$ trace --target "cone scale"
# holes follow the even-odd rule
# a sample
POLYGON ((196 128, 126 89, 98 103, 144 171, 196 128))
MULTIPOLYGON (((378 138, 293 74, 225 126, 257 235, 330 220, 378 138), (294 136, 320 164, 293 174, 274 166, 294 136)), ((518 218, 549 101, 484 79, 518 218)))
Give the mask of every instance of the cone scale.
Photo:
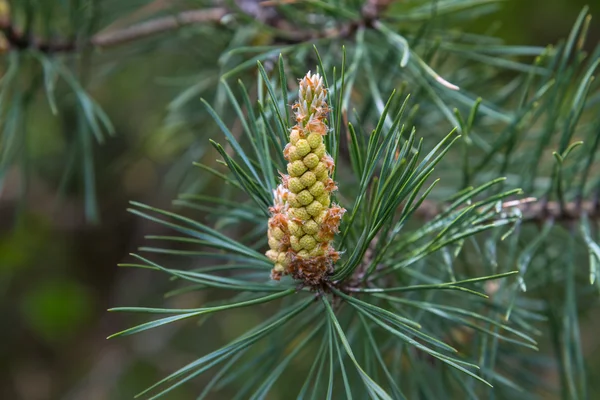
POLYGON ((265 255, 275 263, 271 273, 272 279, 279 280, 282 275, 290 275, 295 279, 312 286, 320 285, 333 271, 333 265, 339 258, 339 253, 333 248, 333 240, 345 210, 338 205, 331 203, 331 192, 337 189, 335 183, 331 178, 335 165, 333 158, 326 151, 324 137, 328 132, 325 118, 329 110, 326 100, 327 92, 320 75, 308 73, 300 82, 298 102, 294 106, 296 124, 290 131, 290 141, 282 152, 287 162, 287 174, 281 173, 281 183, 274 192, 274 205, 270 208, 271 216, 268 222, 268 237, 269 249, 265 255))

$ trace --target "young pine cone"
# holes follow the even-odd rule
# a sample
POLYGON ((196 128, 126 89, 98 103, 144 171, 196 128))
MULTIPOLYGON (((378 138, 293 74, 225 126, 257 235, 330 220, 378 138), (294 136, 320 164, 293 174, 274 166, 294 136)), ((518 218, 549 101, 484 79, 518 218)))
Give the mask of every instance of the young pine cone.
POLYGON ((330 177, 335 167, 334 160, 327 154, 323 138, 329 132, 324 120, 329 109, 325 99, 327 91, 319 74, 310 75, 310 71, 300 82, 298 103, 293 106, 297 123, 290 132, 290 141, 284 149, 284 156, 288 162, 287 169, 288 175, 282 174, 282 182, 274 192, 274 206, 270 208, 272 216, 269 220, 268 233, 269 250, 266 254, 275 264, 271 274, 272 279, 277 280, 284 274, 289 274, 309 285, 319 285, 327 275, 333 271, 333 263, 339 259, 339 254, 332 246, 333 239, 345 210, 336 204, 331 204, 331 192, 337 189, 335 182, 330 177))

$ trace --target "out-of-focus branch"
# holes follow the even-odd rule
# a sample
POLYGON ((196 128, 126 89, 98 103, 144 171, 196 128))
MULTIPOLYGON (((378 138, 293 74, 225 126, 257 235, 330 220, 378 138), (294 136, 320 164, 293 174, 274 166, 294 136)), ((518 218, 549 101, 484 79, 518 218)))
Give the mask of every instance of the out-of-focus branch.
POLYGON ((102 32, 93 36, 91 40, 91 44, 97 47, 111 47, 151 36, 157 34, 177 29, 187 25, 206 23, 217 23, 229 12, 224 8, 218 7, 208 9, 184 11, 175 15, 162 17, 136 24, 126 28, 106 32, 102 32))
POLYGON ((75 41, 65 41, 45 42, 34 37, 20 32, 14 27, 9 19, 4 17, 0 19, 0 32, 3 33, 5 41, 9 48, 23 49, 34 48, 42 52, 71 52, 75 50, 75 41))
MULTIPOLYGON (((509 201, 502 204, 502 208, 508 211, 510 209, 517 209, 521 212, 523 221, 528 222, 542 222, 549 219, 559 222, 577 221, 584 213, 591 219, 595 219, 600 218, 600 206, 599 202, 595 200, 591 200, 579 202, 567 202, 562 208, 558 201, 552 201, 538 200, 534 198, 527 198, 521 200, 509 201)), ((425 200, 415 212, 416 216, 422 219, 428 220, 433 218, 444 210, 444 205, 430 200, 425 200)))
MULTIPOLYGON (((15 27, 7 14, 0 18, 0 30, 4 35, 9 48, 24 49, 34 49, 47 53, 74 52, 90 45, 99 48, 108 48, 178 29, 184 26, 207 23, 220 24, 226 15, 236 13, 225 7, 215 7, 211 8, 183 11, 176 14, 160 17, 121 28, 113 28, 97 33, 86 43, 78 43, 76 39, 68 40, 43 40, 28 33, 24 33, 15 27)), ((280 1, 262 1, 252 0, 246 1, 238 0, 239 9, 265 23, 284 32, 280 36, 276 36, 275 40, 286 43, 297 43, 326 38, 342 38, 350 36, 360 27, 371 27, 392 2, 392 0, 368 0, 362 8, 361 18, 355 21, 349 21, 331 29, 310 31, 296 29, 288 22, 275 12, 268 12, 262 11, 277 5, 280 1), (248 3, 252 3, 255 7, 249 7, 248 3)))
MULTIPOLYGON (((167 16, 132 25, 126 28, 101 32, 95 35, 90 39, 89 44, 101 48, 111 47, 165 32, 175 30, 187 25, 205 23, 217 23, 228 13, 224 7, 184 11, 175 15, 167 16)), ((21 32, 14 26, 9 18, 5 17, 0 20, 0 30, 3 34, 10 48, 23 49, 31 48, 46 53, 73 52, 78 50, 81 46, 75 40, 45 41, 28 34, 21 32)))

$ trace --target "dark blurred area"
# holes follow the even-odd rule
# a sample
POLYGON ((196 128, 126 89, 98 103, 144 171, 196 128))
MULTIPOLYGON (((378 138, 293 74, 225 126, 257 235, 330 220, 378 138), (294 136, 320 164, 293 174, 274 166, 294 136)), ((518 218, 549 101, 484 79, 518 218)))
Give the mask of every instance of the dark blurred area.
MULTIPOLYGON (((216 69, 216 56, 203 54, 202 44, 180 37, 177 47, 171 47, 167 41, 143 51, 130 53, 122 48, 92 55, 93 64, 114 64, 113 70, 97 84, 90 82, 90 92, 110 116, 118 134, 101 145, 94 144, 99 219, 96 223, 87 220, 80 188, 76 182, 59 191, 65 143, 56 139, 58 130, 74 129, 75 121, 67 112, 57 117, 50 114, 43 91, 38 93, 28 115, 29 129, 42 130, 47 141, 31 143, 32 153, 45 168, 35 171, 24 196, 17 168, 11 171, 0 199, 0 399, 46 400, 53 399, 130 399, 138 392, 223 340, 230 338, 244 326, 252 324, 258 316, 232 312, 210 319, 211 329, 198 330, 194 323, 164 327, 135 337, 106 341, 108 335, 143 320, 143 316, 107 313, 107 309, 114 306, 165 305, 181 307, 201 301, 198 293, 165 300, 164 293, 172 288, 165 276, 149 271, 116 267, 118 263, 130 261, 128 254, 144 243, 144 235, 160 233, 160 228, 127 212, 128 201, 134 200, 160 207, 169 207, 179 191, 194 185, 197 190, 216 193, 220 188, 190 162, 204 158, 215 159, 204 147, 192 148, 190 143, 219 134, 211 124, 211 133, 194 124, 181 126, 168 107, 185 88, 197 84, 195 74, 204 69, 216 69)), ((504 3, 500 12, 485 16, 466 28, 470 31, 492 33, 512 44, 547 45, 565 38, 586 0, 512 0, 504 3)), ((202 380, 173 393, 171 399, 195 398, 202 380)), ((600 22, 592 20, 588 42, 590 48, 600 40, 600 22)), ((593 2, 590 13, 600 19, 600 4, 593 2)), ((188 106, 201 110, 198 94, 188 106)), ((214 38, 226 48, 228 38, 214 38)), ((181 264, 193 261, 178 259, 181 264)))

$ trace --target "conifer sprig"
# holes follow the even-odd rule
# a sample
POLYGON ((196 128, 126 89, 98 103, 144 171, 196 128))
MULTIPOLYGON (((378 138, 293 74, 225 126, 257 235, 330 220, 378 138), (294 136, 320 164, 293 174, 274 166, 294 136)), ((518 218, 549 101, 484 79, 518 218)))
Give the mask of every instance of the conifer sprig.
MULTIPOLYGON (((497 203, 517 192, 509 190, 485 199, 479 196, 489 185, 460 193, 449 210, 421 228, 407 228, 412 215, 433 188, 421 190, 456 136, 452 133, 421 160, 422 143, 415 145, 415 131, 405 138, 402 122, 406 100, 400 106, 389 128, 385 128, 388 110, 397 107, 392 96, 365 148, 352 144, 351 151, 365 167, 354 177, 360 184, 340 185, 340 199, 354 198, 348 219, 340 225, 339 243, 334 247, 334 232, 338 227, 341 207, 331 204, 330 193, 336 186, 330 176, 334 165, 327 153, 327 142, 336 147, 339 137, 333 134, 330 141, 322 140, 328 132, 325 116, 330 109, 325 101, 331 99, 320 74, 308 74, 300 81, 299 98, 295 106, 295 126, 282 118, 280 98, 267 72, 259 68, 270 99, 259 109, 263 123, 259 123, 253 110, 245 113, 248 139, 252 144, 247 151, 214 111, 209 109, 237 154, 233 155, 214 142, 232 175, 218 174, 262 209, 233 202, 220 202, 205 196, 183 195, 181 205, 197 206, 219 213, 221 219, 255 225, 250 231, 262 232, 263 239, 245 241, 228 236, 196 220, 136 203, 131 211, 173 229, 184 236, 156 236, 148 239, 176 241, 190 245, 189 251, 144 247, 144 251, 196 257, 213 262, 191 271, 165 267, 145 257, 135 256, 142 262, 126 266, 158 269, 191 286, 172 293, 211 289, 239 293, 230 300, 193 309, 119 308, 113 311, 131 311, 173 315, 130 328, 112 336, 126 335, 178 321, 261 304, 279 303, 280 311, 226 346, 196 360, 147 390, 159 390, 153 399, 220 364, 223 368, 209 385, 218 388, 252 374, 252 378, 237 394, 251 398, 264 396, 301 353, 315 358, 300 393, 331 396, 341 391, 361 397, 384 398, 409 398, 418 391, 431 391, 426 382, 404 379, 403 367, 383 356, 384 352, 408 353, 412 368, 421 369, 435 359, 437 372, 447 375, 450 387, 461 379, 452 369, 489 385, 490 380, 506 386, 518 386, 519 376, 502 377, 494 369, 494 363, 485 365, 485 377, 478 372, 477 359, 478 350, 466 342, 438 336, 440 326, 464 331, 476 337, 489 335, 498 344, 536 349, 535 332, 528 321, 535 313, 513 306, 514 321, 505 319, 507 301, 489 302, 492 293, 484 284, 515 275, 513 270, 472 278, 455 269, 449 279, 437 267, 445 252, 458 250, 480 232, 516 222, 519 217, 497 212, 497 203), (277 187, 269 219, 264 215, 270 206, 263 203, 264 195, 273 189, 272 178, 281 167, 270 155, 283 151, 288 168, 277 187), (296 343, 290 352, 277 344, 262 352, 249 351, 258 341, 277 336, 275 343, 296 343), (281 132, 287 145, 270 129, 279 125, 290 133, 281 132), (259 369, 251 368, 265 358, 278 361, 259 369), (321 372, 323 363, 329 363, 328 383, 321 372), (373 259, 364 258, 368 248, 375 250, 373 259), (386 371, 384 380, 376 371, 379 367, 386 371), (267 154, 272 163, 258 161, 267 154), (319 210, 308 210, 317 201, 319 210), (300 200, 306 190, 311 198, 300 200), (260 254, 268 246, 267 257, 260 254), (231 369, 233 359, 239 368, 231 369), (221 210, 210 205, 220 203, 221 210), (369 351, 361 351, 365 342, 369 351), (315 293, 322 301, 314 302, 315 293)), ((231 91, 232 107, 242 109, 231 91)))

